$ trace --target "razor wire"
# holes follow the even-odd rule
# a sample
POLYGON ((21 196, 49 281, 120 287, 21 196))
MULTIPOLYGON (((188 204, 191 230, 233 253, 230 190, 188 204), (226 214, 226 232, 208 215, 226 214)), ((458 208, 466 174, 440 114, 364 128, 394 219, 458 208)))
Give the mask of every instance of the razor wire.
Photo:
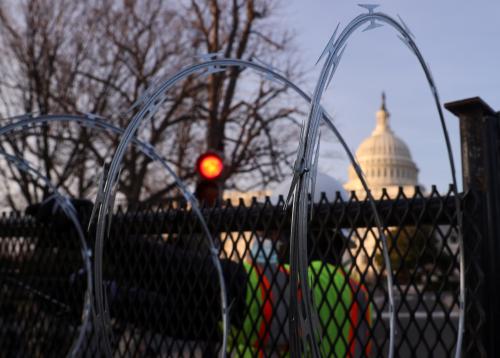
MULTIPOLYGON (((319 58, 318 62, 326 55, 325 61, 312 98, 309 115, 302 131, 298 154, 294 167, 294 176, 289 196, 293 193, 292 229, 291 244, 291 262, 297 270, 291 269, 291 290, 297 287, 298 279, 303 292, 309 292, 307 280, 307 247, 304 243, 307 231, 307 209, 305 198, 310 181, 310 168, 313 158, 313 152, 319 129, 320 117, 324 111, 321 106, 321 98, 332 79, 347 45, 347 41, 356 29, 369 22, 364 32, 384 25, 376 22, 378 20, 389 25, 399 32, 399 37, 417 58, 424 72, 435 102, 444 135, 452 177, 457 215, 460 257, 459 262, 460 270, 459 321, 455 357, 460 358, 463 335, 465 304, 465 268, 463 251, 462 216, 458 193, 454 161, 449 137, 441 107, 437 88, 429 68, 412 37, 413 35, 403 20, 399 17, 401 24, 386 14, 373 11, 378 5, 364 4, 360 6, 368 10, 368 13, 359 15, 350 22, 343 30, 337 39, 335 38, 339 25, 335 30, 323 52, 319 58)), ((314 356, 319 357, 317 342, 318 325, 311 311, 312 304, 309 295, 304 295, 301 311, 298 307, 296 299, 291 307, 292 315, 291 339, 294 355, 299 352, 299 338, 305 346, 309 346, 314 356), (306 331, 300 336, 299 330, 306 331)), ((390 319, 389 357, 394 357, 395 323, 395 314, 392 281, 392 272, 386 237, 381 230, 381 223, 377 215, 376 219, 381 235, 383 254, 387 270, 390 319)), ((354 156, 348 151, 350 159, 359 178, 364 177, 360 167, 356 162, 354 156)), ((375 211, 373 198, 363 178, 361 182, 375 211)), ((343 141, 336 132, 336 128, 327 121, 328 127, 335 132, 338 138, 343 141)))
POLYGON ((370 11, 353 19, 335 41, 336 30, 318 61, 328 53, 312 99, 303 91, 267 64, 235 59, 217 58, 218 54, 208 54, 205 62, 186 67, 145 93, 130 110, 137 110, 125 131, 106 123, 100 118, 91 114, 83 116, 59 115, 36 118, 22 118, 19 124, 10 124, 0 129, 0 135, 12 130, 22 129, 34 123, 43 123, 53 120, 73 120, 85 126, 105 128, 123 136, 117 147, 107 174, 103 172, 94 211, 98 211, 95 250, 95 264, 94 269, 96 327, 103 335, 106 352, 110 357, 111 353, 109 338, 106 332, 110 327, 107 303, 104 296, 102 281, 102 262, 105 227, 110 228, 113 205, 122 160, 128 144, 135 144, 153 160, 157 160, 171 175, 190 204, 206 235, 213 263, 217 270, 220 283, 223 330, 223 338, 221 355, 225 355, 229 322, 229 312, 224 281, 218 257, 218 250, 195 199, 169 166, 165 159, 159 156, 151 145, 137 140, 134 136, 143 120, 151 120, 165 99, 169 89, 182 79, 194 73, 205 76, 223 71, 230 67, 250 68, 265 75, 267 79, 285 84, 311 103, 310 113, 301 130, 298 154, 294 169, 294 174, 287 201, 293 196, 291 251, 291 273, 292 297, 295 301, 290 318, 292 354, 299 354, 297 323, 305 330, 305 345, 310 347, 314 356, 319 356, 316 333, 317 321, 312 300, 307 293, 302 303, 305 315, 296 317, 293 311, 297 311, 297 301, 293 284, 297 288, 298 280, 303 292, 309 292, 307 280, 307 202, 305 198, 309 191, 315 192, 315 173, 319 146, 318 124, 322 118, 335 135, 346 152, 367 194, 374 213, 381 239, 387 276, 390 322, 389 357, 393 356, 395 330, 394 324, 395 314, 392 287, 392 273, 388 252, 387 241, 383 233, 382 224, 363 173, 343 138, 320 103, 322 95, 332 79, 344 51, 347 40, 354 31, 366 22, 370 22, 365 31, 381 26, 376 20, 389 24, 401 34, 400 39, 413 51, 423 68, 435 100, 443 129, 451 167, 457 208, 460 256, 460 269, 459 328, 457 340, 456 357, 460 356, 463 330, 465 298, 464 293, 465 284, 463 255, 462 218, 458 198, 454 162, 437 90, 430 71, 412 38, 412 34, 402 20, 400 24, 388 15, 372 12, 376 5, 362 5, 370 11))
MULTIPOLYGON (((119 177, 120 166, 128 144, 133 140, 135 133, 143 121, 151 120, 166 96, 168 90, 181 80, 192 74, 206 75, 226 70, 230 67, 250 68, 265 75, 267 79, 280 82, 290 87, 308 102, 312 99, 302 90, 285 77, 261 62, 225 58, 221 59, 210 57, 211 60, 184 68, 168 79, 159 84, 155 91, 148 91, 147 95, 140 99, 141 106, 126 129, 113 157, 102 193, 102 203, 99 211, 96 234, 95 263, 95 269, 96 301, 98 306, 100 331, 104 331, 110 326, 109 319, 103 312, 107 312, 108 308, 101 288, 98 284, 102 279, 102 260, 106 222, 106 209, 113 200, 115 187, 119 177)), ((229 318, 225 297, 221 297, 223 318, 223 340, 221 352, 223 356, 227 343, 227 333, 229 318)), ((323 118, 330 129, 336 128, 331 119, 322 107, 323 118)), ((193 209, 205 228, 205 223, 195 201, 192 201, 193 209)), ((349 149, 342 138, 339 131, 335 129, 334 133, 340 140, 345 150, 350 153, 349 149)), ((110 342, 105 334, 104 343, 108 354, 111 353, 110 342)), ((378 222, 381 223, 376 207, 373 204, 374 216, 379 218, 378 222)), ((361 169, 357 166, 360 180, 364 181, 361 169)), ((390 282, 391 273, 388 273, 388 287, 390 282)), ((379 225, 379 229, 382 235, 381 225, 379 225)), ((349 158, 354 158, 351 153, 349 158)), ((352 164, 356 166, 355 160, 352 164)), ((394 315, 393 311, 389 314, 394 315)), ((217 258, 217 267, 219 262, 217 258)))
POLYGON ((0 150, 0 155, 15 166, 18 170, 22 171, 43 182, 51 190, 52 194, 44 202, 53 199, 56 201, 57 206, 61 208, 64 213, 70 220, 75 229, 80 241, 81 254, 86 273, 87 286, 82 311, 82 322, 77 336, 73 343, 67 356, 74 357, 78 356, 80 348, 84 342, 86 332, 89 326, 92 309, 92 295, 93 281, 92 268, 90 260, 91 256, 91 251, 88 247, 78 216, 74 207, 70 200, 59 193, 57 187, 52 184, 52 182, 30 163, 23 159, 0 150))
MULTIPOLYGON (((75 122, 85 127, 92 129, 96 129, 108 131, 119 135, 123 134, 124 130, 109 123, 104 118, 90 113, 83 115, 60 114, 58 115, 45 115, 34 117, 29 114, 10 118, 13 122, 0 128, 0 136, 20 132, 24 133, 29 129, 40 126, 47 123, 68 122, 75 122)), ((139 150, 153 161, 159 162, 164 169, 170 173, 186 198, 190 197, 190 193, 171 168, 166 159, 159 155, 151 145, 134 137, 132 144, 138 147, 139 150)), ((98 191, 93 210, 89 219, 89 229, 95 215, 96 209, 101 203, 101 192, 102 188, 101 184, 105 179, 104 169, 101 173, 98 191)), ((21 170, 32 167, 24 164, 23 160, 0 151, 9 161, 13 163, 21 170)), ((73 356, 77 352, 83 341, 84 336, 80 336, 74 345, 75 349, 71 350, 73 356)), ((39 172, 34 169, 29 169, 35 172, 47 182, 51 189, 55 188, 51 182, 39 172)), ((91 252, 87 247, 86 241, 82 241, 82 251, 89 253, 91 252)), ((93 281, 88 281, 87 284, 90 289, 88 298, 93 296, 90 296, 93 285, 93 281)), ((88 311, 91 312, 93 307, 93 301, 90 299, 88 311)), ((90 275, 90 279, 93 277, 91 269, 91 265, 89 260, 90 275)), ((111 218, 108 219, 108 232, 111 224, 111 218)), ((84 326, 88 325, 88 315, 83 315, 87 321, 84 326)))
MULTIPOLYGON (((18 120, 0 128, 0 136, 18 132, 23 132, 33 127, 37 127, 46 123, 57 122, 75 122, 90 129, 95 129, 104 130, 121 136, 125 130, 112 124, 105 118, 91 113, 87 113, 83 115, 69 114, 53 114, 34 117, 30 115, 24 115, 10 118, 18 120)), ((182 183, 168 163, 166 159, 157 152, 151 144, 134 137, 131 143, 136 146, 139 150, 153 161, 159 162, 173 177, 176 184, 182 186, 183 190, 189 194, 188 190, 182 183)))

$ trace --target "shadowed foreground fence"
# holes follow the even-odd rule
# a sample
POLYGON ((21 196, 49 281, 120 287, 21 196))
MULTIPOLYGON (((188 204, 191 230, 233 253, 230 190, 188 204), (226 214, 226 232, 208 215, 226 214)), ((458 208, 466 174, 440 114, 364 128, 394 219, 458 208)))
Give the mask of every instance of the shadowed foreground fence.
MULTIPOLYGON (((116 357, 145 356, 214 356, 219 348, 220 336, 218 282, 198 223, 188 208, 175 204, 153 209, 135 208, 119 209, 114 216, 104 255, 104 277, 112 324, 113 345, 116 357)), ((79 327, 85 284, 78 241, 68 221, 58 216, 27 216, 11 214, 0 219, 0 344, 2 357, 27 356, 54 357, 66 355, 79 327)), ((450 357, 454 353, 458 316, 458 250, 455 203, 451 193, 441 195, 435 190, 424 196, 418 190, 412 198, 401 193, 393 200, 384 195, 376 202, 388 236, 394 273, 397 321, 396 357, 450 357)), ((287 262, 289 213, 282 210, 282 203, 254 202, 250 205, 229 205, 204 209, 209 228, 220 241, 220 254, 230 294, 232 325, 230 347, 232 355, 243 346, 251 346, 267 355, 278 352, 278 341, 285 337, 286 325, 281 321, 280 332, 265 347, 255 342, 255 337, 269 332, 272 328, 258 317, 246 328, 238 320, 249 315, 248 309, 262 299, 262 280, 253 292, 245 282, 249 278, 241 262, 253 262, 264 270, 287 262)), ((383 264, 372 212, 368 203, 352 197, 346 201, 339 198, 332 203, 324 199, 315 204, 310 225, 311 260, 334 261, 336 270, 364 286, 371 307, 360 311, 361 320, 369 324, 363 351, 373 357, 386 356, 388 341, 387 291, 383 264), (319 238, 331 239, 336 257, 323 258, 327 249, 319 238)), ((483 350, 479 336, 484 323, 480 291, 483 278, 480 266, 475 260, 475 245, 482 240, 477 217, 482 204, 477 196, 470 192, 460 198, 465 211, 465 237, 468 249, 466 276, 475 282, 468 282, 466 318, 468 322, 464 350, 470 354, 483 350)), ((339 332, 351 325, 352 315, 346 313, 344 322, 337 322, 336 310, 352 310, 339 300, 332 308, 331 323, 339 332)), ((94 332, 90 329, 81 356, 97 356, 100 348, 94 332)), ((349 352, 350 344, 340 333, 331 343, 332 348, 342 346, 349 352)), ((274 312, 285 300, 274 295, 269 301, 274 312)), ((355 324, 353 336, 360 335, 355 324)), ((325 300, 315 305, 330 305, 325 300)))

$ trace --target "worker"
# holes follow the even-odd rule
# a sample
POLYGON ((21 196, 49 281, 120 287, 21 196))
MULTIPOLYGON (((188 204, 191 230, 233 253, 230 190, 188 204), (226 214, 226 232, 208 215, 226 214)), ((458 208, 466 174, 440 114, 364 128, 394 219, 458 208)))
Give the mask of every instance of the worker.
MULTIPOLYGON (((309 246, 310 262, 308 273, 314 301, 319 317, 321 336, 320 348, 323 356, 344 357, 366 357, 371 355, 370 333, 371 317, 371 309, 366 288, 354 279, 350 278, 340 264, 344 252, 348 244, 341 232, 334 231, 331 235, 320 237, 321 233, 316 232, 315 238, 309 246)), ((244 333, 236 333, 238 343, 237 351, 240 356, 256 357, 256 351, 261 356, 284 356, 288 350, 289 339, 288 320, 289 278, 290 274, 289 265, 276 263, 276 257, 281 257, 282 262, 288 262, 288 248, 279 252, 272 243, 282 243, 281 247, 289 247, 273 236, 273 239, 258 240, 251 248, 251 258, 243 264, 248 277, 248 287, 246 295, 246 303, 248 310, 242 326, 244 333)))

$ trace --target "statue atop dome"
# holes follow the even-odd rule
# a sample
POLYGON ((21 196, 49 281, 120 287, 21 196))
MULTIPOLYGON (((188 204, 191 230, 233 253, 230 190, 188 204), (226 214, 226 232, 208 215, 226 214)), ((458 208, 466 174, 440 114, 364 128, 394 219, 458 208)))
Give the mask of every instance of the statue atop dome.
POLYGON ((382 92, 382 100, 380 109, 376 112, 376 126, 373 132, 372 131, 372 135, 376 135, 381 134, 384 132, 388 131, 392 132, 392 131, 389 126, 389 121, 390 113, 387 111, 386 106, 386 97, 385 92, 382 92))

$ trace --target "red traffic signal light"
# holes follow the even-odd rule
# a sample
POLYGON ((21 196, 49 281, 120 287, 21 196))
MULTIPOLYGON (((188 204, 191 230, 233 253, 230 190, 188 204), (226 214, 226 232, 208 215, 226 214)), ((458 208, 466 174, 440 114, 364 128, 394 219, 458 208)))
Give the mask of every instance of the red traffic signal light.
POLYGON ((197 170, 199 174, 203 179, 210 180, 214 180, 218 179, 221 175, 224 168, 223 160, 220 156, 213 152, 206 152, 199 157, 197 161, 197 170))

